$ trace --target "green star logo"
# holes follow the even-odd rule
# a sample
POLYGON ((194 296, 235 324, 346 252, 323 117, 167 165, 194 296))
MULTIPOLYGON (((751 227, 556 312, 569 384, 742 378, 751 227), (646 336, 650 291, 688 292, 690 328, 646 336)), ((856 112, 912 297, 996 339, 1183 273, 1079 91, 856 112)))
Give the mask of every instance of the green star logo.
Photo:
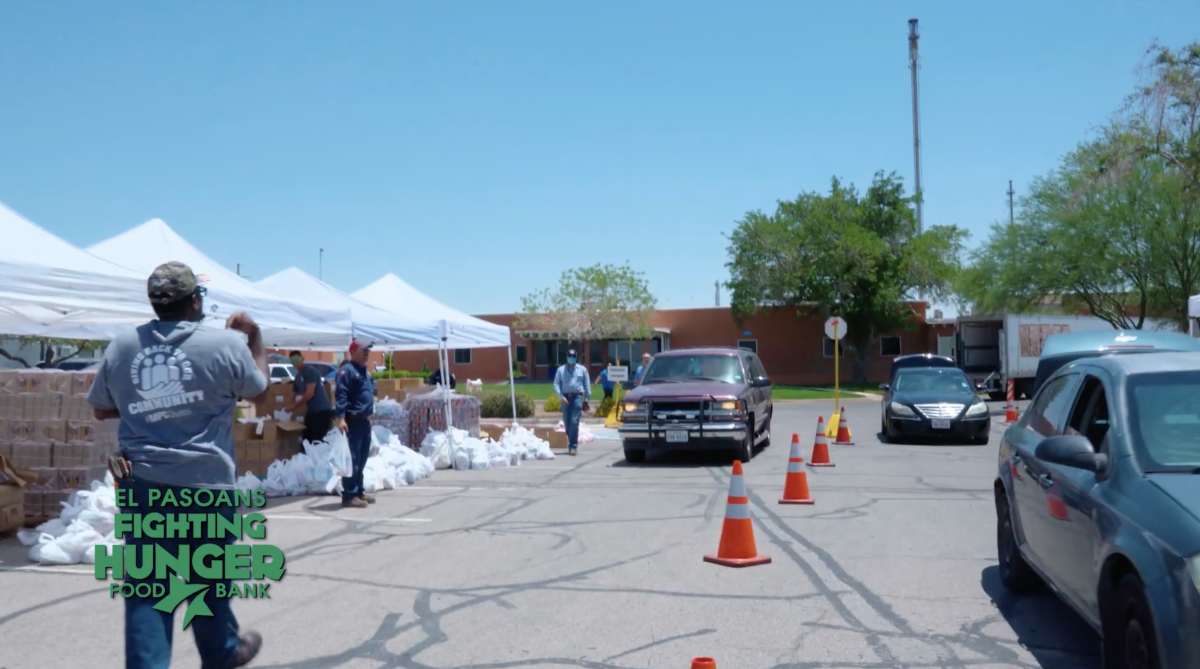
POLYGON ((194 617, 198 615, 212 617, 213 613, 203 598, 210 587, 208 585, 188 584, 176 575, 168 579, 170 585, 168 593, 152 608, 156 610, 169 613, 173 613, 184 600, 191 599, 185 611, 183 620, 182 629, 186 630, 194 617))

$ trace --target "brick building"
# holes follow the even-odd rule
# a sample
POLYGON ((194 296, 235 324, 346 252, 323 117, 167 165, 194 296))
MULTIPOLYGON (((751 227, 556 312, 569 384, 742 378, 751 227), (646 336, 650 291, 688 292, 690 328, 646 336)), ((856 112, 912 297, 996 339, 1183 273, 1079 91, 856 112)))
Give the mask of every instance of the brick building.
MULTIPOLYGON (((785 385, 823 385, 832 383, 834 373, 833 344, 824 335, 824 317, 799 317, 794 309, 784 309, 768 314, 758 314, 739 327, 726 306, 705 308, 658 310, 653 320, 653 334, 648 340, 595 342, 577 346, 582 362, 586 363, 594 376, 607 364, 619 356, 623 365, 630 360, 639 361, 643 350, 655 353, 661 350, 700 346, 743 346, 758 351, 774 383, 785 385)), ((875 344, 868 358, 867 373, 872 382, 884 382, 892 359, 899 355, 938 351, 938 336, 953 335, 953 325, 926 323, 927 302, 910 302, 914 312, 911 329, 888 334, 875 344)), ((550 380, 557 366, 564 362, 568 344, 553 333, 512 330, 513 360, 527 379, 550 380)), ((495 382, 507 379, 507 354, 503 348, 451 351, 452 370, 461 383, 467 378, 495 382)), ((416 371, 426 364, 431 370, 437 366, 437 351, 397 352, 393 357, 393 368, 416 371)), ((510 314, 476 316, 483 320, 513 328, 515 316, 510 314)), ((849 358, 843 351, 842 381, 853 379, 853 369, 849 358)))

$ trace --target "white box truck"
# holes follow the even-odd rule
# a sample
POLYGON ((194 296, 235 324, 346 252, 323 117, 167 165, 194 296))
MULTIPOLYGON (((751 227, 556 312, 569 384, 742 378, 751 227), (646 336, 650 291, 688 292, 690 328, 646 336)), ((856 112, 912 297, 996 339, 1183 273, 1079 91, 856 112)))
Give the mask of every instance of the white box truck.
MULTIPOLYGON (((1046 339, 1051 335, 1062 332, 1077 332, 1114 329, 1110 323, 1093 316, 1041 315, 1008 314, 1001 316, 964 316, 957 319, 955 341, 955 358, 958 365, 972 381, 983 386, 993 400, 1006 399, 1008 379, 1014 380, 1016 398, 1031 397, 1039 358, 1046 339)), ((1147 320, 1144 329, 1159 329, 1164 324, 1147 320)))

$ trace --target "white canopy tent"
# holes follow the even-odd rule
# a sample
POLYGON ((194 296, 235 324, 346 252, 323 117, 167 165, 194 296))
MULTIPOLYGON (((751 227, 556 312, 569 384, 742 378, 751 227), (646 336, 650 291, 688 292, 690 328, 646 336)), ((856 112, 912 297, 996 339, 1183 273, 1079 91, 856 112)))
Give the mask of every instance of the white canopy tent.
POLYGON ((350 311, 354 337, 370 342, 376 350, 396 350, 403 347, 420 346, 428 349, 437 347, 440 340, 439 328, 435 322, 420 322, 400 314, 377 308, 359 300, 333 287, 297 268, 291 267, 255 283, 268 292, 298 301, 302 300, 346 308, 350 311))
POLYGON ((154 318, 146 294, 146 277, 101 259, 63 240, 0 204, 0 234, 6 243, 0 251, 0 333, 6 334, 101 340, 110 339, 118 332, 154 318))
MULTIPOLYGON (((420 320, 436 323, 441 335, 438 349, 442 369, 449 375, 449 350, 500 347, 505 347, 508 355, 508 369, 513 420, 516 425, 515 382, 512 371, 512 351, 510 331, 508 327, 491 323, 456 310, 437 301, 414 288, 393 274, 389 273, 375 282, 353 293, 352 296, 366 303, 388 311, 402 313, 420 320)), ((435 347, 430 346, 412 346, 395 350, 421 350, 435 347)), ((450 401, 447 396, 447 418, 449 426, 450 401)))
POLYGON ((185 262, 200 278, 207 277, 205 305, 206 316, 221 322, 235 311, 243 310, 250 314, 262 328, 264 341, 268 347, 334 351, 345 351, 348 346, 352 327, 349 309, 342 306, 318 306, 286 299, 266 291, 217 263, 190 244, 160 219, 154 219, 88 248, 88 252, 133 271, 143 277, 141 293, 145 293, 145 279, 159 264, 172 261, 185 262))

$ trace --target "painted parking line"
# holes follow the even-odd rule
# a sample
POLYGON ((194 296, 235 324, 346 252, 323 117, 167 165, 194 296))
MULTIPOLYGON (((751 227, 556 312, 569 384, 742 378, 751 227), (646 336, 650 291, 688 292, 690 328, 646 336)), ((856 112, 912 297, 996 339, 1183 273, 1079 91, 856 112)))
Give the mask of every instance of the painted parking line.
POLYGON ((268 520, 301 520, 324 521, 351 521, 390 522, 408 522, 417 523, 432 522, 432 519, 426 518, 409 518, 405 517, 395 518, 386 518, 355 516, 331 516, 304 514, 267 514, 263 516, 268 520))
POLYGON ((87 569, 76 567, 69 567, 50 565, 38 565, 37 564, 18 567, 0 567, 0 572, 34 572, 63 574, 94 575, 94 569, 87 569))

